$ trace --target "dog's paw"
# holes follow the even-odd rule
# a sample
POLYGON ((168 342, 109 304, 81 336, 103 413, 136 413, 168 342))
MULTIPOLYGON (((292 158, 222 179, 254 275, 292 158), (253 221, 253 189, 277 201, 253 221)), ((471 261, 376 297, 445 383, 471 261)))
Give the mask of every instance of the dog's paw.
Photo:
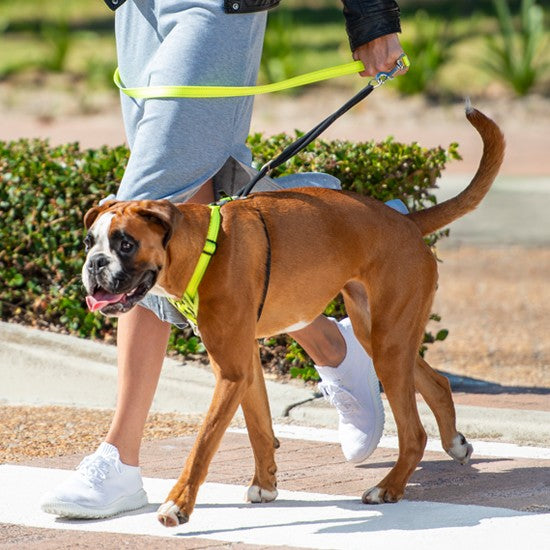
POLYGON ((467 442, 466 438, 460 433, 458 433, 453 440, 452 445, 446 452, 456 461, 464 465, 468 463, 471 456, 473 452, 473 446, 467 442))
POLYGON ((157 517, 160 523, 167 527, 174 527, 181 524, 185 523, 189 521, 189 516, 186 514, 181 512, 180 508, 171 500, 166 502, 160 506, 157 512, 157 517))
POLYGON ((376 486, 365 491, 362 496, 362 502, 365 504, 374 504, 393 503, 397 502, 401 499, 402 495, 394 495, 393 493, 386 489, 376 486))
POLYGON ((245 502, 257 503, 261 503, 270 502, 276 499, 278 495, 277 489, 272 490, 272 491, 262 488, 257 485, 251 485, 248 489, 245 498, 245 502))

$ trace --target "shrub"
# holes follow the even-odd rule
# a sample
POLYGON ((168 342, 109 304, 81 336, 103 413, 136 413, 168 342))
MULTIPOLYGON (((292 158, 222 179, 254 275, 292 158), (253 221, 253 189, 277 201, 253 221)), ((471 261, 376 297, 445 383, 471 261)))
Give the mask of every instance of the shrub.
MULTIPOLYGON (((83 337, 113 340, 115 325, 113 320, 89 312, 86 308, 80 278, 84 257, 82 242, 84 235, 82 220, 85 212, 102 198, 115 191, 121 179, 128 157, 128 150, 123 146, 82 151, 76 143, 51 148, 45 140, 0 142, 0 279, 4 282, 0 288, 0 319, 73 334, 83 337)), ((456 144, 451 144, 448 150, 438 148, 426 150, 417 144, 404 145, 389 139, 383 143, 315 142, 304 152, 279 169, 279 173, 318 170, 340 177, 344 187, 383 200, 400 197, 412 208, 416 209, 436 202, 431 190, 449 158, 459 158, 456 144)), ((271 341, 272 349, 278 350, 273 357, 266 357, 267 362, 286 372, 290 366, 299 367, 308 362, 300 350, 285 339, 278 338, 271 341)), ((284 133, 267 139, 256 133, 248 140, 259 165, 272 157, 292 140, 284 133)), ((204 350, 199 341, 190 334, 173 331, 170 347, 173 351, 183 354, 196 354, 204 350)), ((329 306, 330 312, 338 317, 343 314, 341 303, 335 302, 329 306)), ((435 244, 438 234, 431 239, 435 244)))

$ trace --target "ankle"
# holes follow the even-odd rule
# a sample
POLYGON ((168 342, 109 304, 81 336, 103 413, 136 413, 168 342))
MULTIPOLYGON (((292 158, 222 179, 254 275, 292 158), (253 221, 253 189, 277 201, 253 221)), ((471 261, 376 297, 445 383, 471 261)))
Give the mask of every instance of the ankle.
POLYGON ((345 345, 341 346, 337 344, 334 346, 328 346, 321 348, 319 348, 315 354, 310 354, 310 356, 316 365, 332 368, 337 368, 344 361, 346 354, 346 349, 345 345))
POLYGON ((131 446, 120 441, 115 437, 109 437, 109 434, 104 441, 114 446, 118 450, 120 461, 127 466, 131 466, 135 467, 139 466, 139 447, 131 446))
POLYGON ((347 350, 345 341, 336 324, 330 320, 329 323, 324 325, 323 330, 319 330, 307 335, 309 337, 300 338, 299 343, 305 350, 316 365, 336 368, 342 363, 345 358, 347 350))

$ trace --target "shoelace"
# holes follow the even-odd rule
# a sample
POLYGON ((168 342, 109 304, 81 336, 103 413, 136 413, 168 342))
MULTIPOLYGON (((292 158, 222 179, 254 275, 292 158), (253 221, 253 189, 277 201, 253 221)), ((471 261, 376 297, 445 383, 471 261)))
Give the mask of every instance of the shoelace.
POLYGON ((326 382, 320 382, 318 387, 326 400, 337 409, 338 413, 344 415, 350 415, 360 410, 360 406, 356 398, 349 392, 343 388, 326 382))
POLYGON ((114 467, 120 474, 120 468, 116 461, 107 459, 101 456, 92 455, 84 458, 77 468, 77 470, 91 487, 96 487, 100 485, 104 482, 108 475, 111 467, 114 467))

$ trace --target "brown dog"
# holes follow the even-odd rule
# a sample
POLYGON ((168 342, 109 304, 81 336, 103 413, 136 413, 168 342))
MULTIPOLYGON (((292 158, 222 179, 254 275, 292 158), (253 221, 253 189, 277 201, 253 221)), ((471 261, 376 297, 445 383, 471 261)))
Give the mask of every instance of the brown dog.
MULTIPOLYGON (((489 190, 504 156, 504 139, 497 125, 478 111, 469 108, 466 116, 482 136, 485 147, 479 168, 469 186, 456 197, 426 210, 403 215, 375 200, 348 192, 308 188, 257 194, 223 205, 218 248, 199 287, 200 302, 198 325, 216 377, 213 400, 182 474, 158 512, 159 520, 169 527, 189 520, 200 484, 204 481, 211 460, 238 406, 242 406, 255 458, 255 472, 247 497, 254 503, 276 498, 275 440, 256 339, 282 333, 311 322, 340 291, 356 335, 371 357, 395 416, 399 439, 399 457, 387 476, 362 496, 365 503, 395 502, 402 497, 407 482, 423 455, 426 438, 416 407, 415 389, 421 393, 437 418, 443 448, 458 462, 467 462, 473 449, 455 428, 455 411, 448 382, 419 357, 418 353, 437 284, 436 260, 422 238, 474 209, 489 190), (271 257, 269 278, 266 269, 268 253, 271 257)), ((197 204, 174 205, 166 201, 111 202, 86 213, 88 256, 83 271, 84 285, 95 303, 106 315, 116 315, 132 308, 148 292, 178 298, 183 294, 204 245, 211 209, 197 204)))

